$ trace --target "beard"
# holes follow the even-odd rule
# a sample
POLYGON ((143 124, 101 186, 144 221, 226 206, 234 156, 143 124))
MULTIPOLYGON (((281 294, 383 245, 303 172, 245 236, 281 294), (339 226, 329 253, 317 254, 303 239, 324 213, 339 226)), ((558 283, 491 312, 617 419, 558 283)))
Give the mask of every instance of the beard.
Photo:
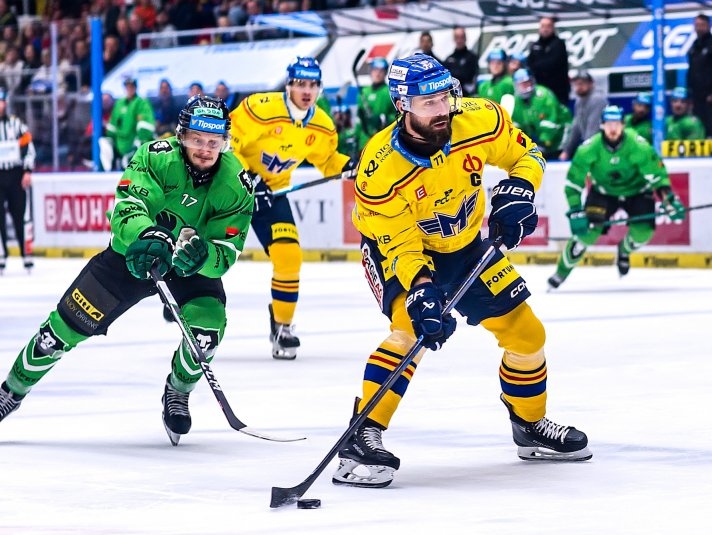
POLYGON ((422 119, 411 113, 410 127, 415 134, 424 140, 423 142, 436 147, 441 148, 447 144, 450 140, 452 135, 452 127, 449 115, 439 116, 422 119), (447 128, 433 128, 433 125, 442 122, 447 122, 447 128))

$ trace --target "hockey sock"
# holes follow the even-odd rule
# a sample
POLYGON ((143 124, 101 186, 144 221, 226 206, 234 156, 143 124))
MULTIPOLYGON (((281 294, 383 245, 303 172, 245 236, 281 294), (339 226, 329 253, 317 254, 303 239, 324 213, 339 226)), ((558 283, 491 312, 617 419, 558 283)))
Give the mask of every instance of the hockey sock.
POLYGON ((40 327, 38 332, 21 351, 14 363, 7 379, 8 386, 14 392, 21 395, 27 394, 34 385, 57 363, 64 353, 70 350, 88 337, 73 330, 61 317, 58 311, 54 310, 40 327))
POLYGON ((295 242, 277 242, 270 245, 269 252, 270 258, 273 264, 273 275, 271 283, 271 293, 274 318, 276 322, 288 325, 292 323, 298 299, 299 289, 299 277, 302 260, 302 254, 299 244, 295 242))

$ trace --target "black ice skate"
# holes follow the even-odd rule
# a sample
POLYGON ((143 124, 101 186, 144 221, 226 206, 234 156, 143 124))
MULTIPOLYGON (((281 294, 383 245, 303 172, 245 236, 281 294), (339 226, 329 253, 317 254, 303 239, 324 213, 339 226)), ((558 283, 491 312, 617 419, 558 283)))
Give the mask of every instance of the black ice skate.
POLYGON ((566 277, 561 275, 557 272, 550 276, 547 281, 549 288, 547 289, 552 290, 557 289, 566 279, 566 277))
POLYGON ((625 276, 629 272, 630 266, 630 260, 629 253, 623 251, 623 241, 618 246, 618 250, 617 254, 616 263, 619 273, 621 277, 625 276))
POLYGON ((279 323, 275 321, 271 303, 268 307, 270 315, 270 340, 272 343, 272 354, 273 358, 283 360, 292 360, 296 358, 296 351, 300 344, 299 338, 294 334, 292 325, 279 323))
POLYGON ((11 413, 19 408, 21 401, 26 396, 21 396, 10 391, 10 390, 5 381, 0 386, 0 422, 11 413))
POLYGON ((180 435, 188 434, 192 423, 188 405, 189 393, 183 393, 175 389, 170 382, 170 374, 168 375, 162 400, 163 406, 162 418, 165 428, 172 445, 177 446, 180 439, 180 435))
POLYGON ((0 275, 4 274, 4 271, 6 267, 6 257, 2 256, 0 256, 0 275))
POLYGON ((23 258, 23 264, 24 268, 29 272, 27 273, 31 272, 31 271, 34 266, 34 262, 32 257, 26 256, 24 257, 23 258))
POLYGON ((508 409, 513 432, 513 439, 518 448, 518 455, 522 460, 577 461, 589 460, 593 456, 587 446, 587 435, 573 427, 556 424, 545 417, 535 422, 528 422, 519 417, 514 413, 510 405, 501 394, 500 398, 508 409))
POLYGON ((382 443, 382 426, 367 418, 339 453, 340 464, 332 479, 334 484, 362 487, 382 488, 387 486, 392 482, 395 471, 400 467, 400 459, 385 449, 382 443))

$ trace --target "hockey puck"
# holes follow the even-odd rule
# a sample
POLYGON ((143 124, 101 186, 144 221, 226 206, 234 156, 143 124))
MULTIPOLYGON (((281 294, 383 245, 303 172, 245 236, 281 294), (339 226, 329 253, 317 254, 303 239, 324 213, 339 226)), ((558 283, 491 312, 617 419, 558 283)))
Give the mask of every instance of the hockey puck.
POLYGON ((300 509, 316 509, 321 507, 321 499, 299 499, 297 502, 297 507, 300 509))

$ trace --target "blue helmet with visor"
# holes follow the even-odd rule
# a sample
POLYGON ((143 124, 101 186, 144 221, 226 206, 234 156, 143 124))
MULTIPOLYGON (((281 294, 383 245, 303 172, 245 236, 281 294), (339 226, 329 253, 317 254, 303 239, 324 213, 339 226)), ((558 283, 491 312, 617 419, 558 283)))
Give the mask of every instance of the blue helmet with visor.
POLYGON ((321 84, 322 73, 319 63, 315 58, 309 57, 297 57, 296 60, 289 64, 287 68, 287 84, 289 84, 293 81, 298 79, 305 80, 312 80, 321 84))
POLYGON ((394 60, 388 74, 389 89, 392 102, 398 108, 397 103, 401 102, 401 112, 413 112, 413 98, 439 94, 445 92, 449 93, 449 112, 453 113, 459 111, 461 104, 462 92, 459 81, 451 75, 450 71, 434 58, 423 53, 417 53, 411 56, 394 60))

